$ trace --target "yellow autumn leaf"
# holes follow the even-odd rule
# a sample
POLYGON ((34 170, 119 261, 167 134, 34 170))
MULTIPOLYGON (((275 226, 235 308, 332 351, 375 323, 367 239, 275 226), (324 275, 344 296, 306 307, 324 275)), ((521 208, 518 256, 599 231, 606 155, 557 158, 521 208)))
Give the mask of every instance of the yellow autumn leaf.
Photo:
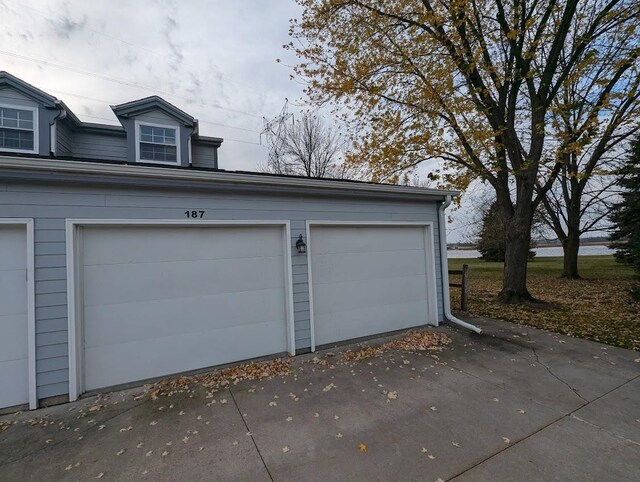
POLYGON ((367 447, 364 443, 360 443, 358 449, 359 447, 359 451, 363 453, 367 451, 367 447))

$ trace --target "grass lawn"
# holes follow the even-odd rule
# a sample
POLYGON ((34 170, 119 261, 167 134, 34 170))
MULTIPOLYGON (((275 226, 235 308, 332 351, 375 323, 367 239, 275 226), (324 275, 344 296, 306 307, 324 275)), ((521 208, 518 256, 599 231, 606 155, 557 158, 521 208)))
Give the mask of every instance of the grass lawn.
MULTIPOLYGON (((545 306, 513 305, 502 305, 494 300, 501 287, 502 263, 488 262, 477 259, 449 259, 449 268, 453 270, 461 269, 462 264, 469 264, 470 270, 469 314, 496 318, 634 350, 640 350, 640 304, 632 300, 628 292, 633 274, 629 267, 615 262, 613 256, 580 256, 579 267, 583 280, 566 280, 559 277, 562 271, 562 257, 538 258, 528 264, 528 287, 533 296, 549 303, 545 306)), ((460 305, 460 288, 451 288, 451 302, 454 312, 460 305)), ((451 282, 459 282, 460 276, 451 276, 451 282)))

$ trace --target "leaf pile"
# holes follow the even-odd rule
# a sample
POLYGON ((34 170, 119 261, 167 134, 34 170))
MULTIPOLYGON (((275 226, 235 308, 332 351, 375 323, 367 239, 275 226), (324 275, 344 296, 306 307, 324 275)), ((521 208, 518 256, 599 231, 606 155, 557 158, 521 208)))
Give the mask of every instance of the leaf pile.
POLYGON ((183 390, 188 390, 193 386, 200 386, 206 389, 215 390, 239 383, 240 381, 249 380, 257 380, 270 379, 275 377, 289 375, 292 371, 291 358, 284 359, 279 358, 277 359, 260 362, 254 362, 246 363, 213 372, 175 378, 170 378, 163 380, 151 388, 149 393, 152 398, 156 398, 161 395, 166 395, 172 392, 183 390))
POLYGON ((440 351, 452 341, 446 334, 438 332, 431 332, 423 330, 412 330, 400 338, 390 341, 379 346, 364 346, 356 350, 348 350, 343 353, 341 361, 346 363, 357 362, 370 358, 378 357, 391 350, 395 350, 411 352, 430 351, 440 351))
POLYGON ((344 361, 349 362, 354 362, 363 360, 369 358, 376 357, 382 355, 384 351, 383 347, 373 347, 367 346, 354 351, 350 350, 345 351, 342 356, 344 361))
POLYGON ((396 350, 412 352, 423 351, 441 351, 453 341, 446 334, 439 332, 432 332, 420 330, 411 331, 401 338, 386 343, 381 347, 386 350, 396 350))

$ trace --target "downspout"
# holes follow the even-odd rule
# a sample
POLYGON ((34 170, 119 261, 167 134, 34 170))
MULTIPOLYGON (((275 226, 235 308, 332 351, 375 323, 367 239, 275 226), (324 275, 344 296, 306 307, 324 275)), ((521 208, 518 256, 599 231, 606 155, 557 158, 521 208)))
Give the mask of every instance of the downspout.
POLYGON ((451 204, 452 200, 451 196, 446 196, 446 198, 439 208, 439 219, 438 217, 440 246, 443 296, 444 314, 445 319, 448 321, 480 334, 482 330, 476 326, 454 317, 451 312, 450 302, 447 249, 446 236, 446 228, 444 212, 447 207, 451 204))
POLYGON ((61 112, 51 119, 50 126, 50 140, 49 144, 50 148, 50 153, 54 158, 57 154, 57 122, 61 121, 67 117, 67 113, 65 109, 61 107, 61 112))

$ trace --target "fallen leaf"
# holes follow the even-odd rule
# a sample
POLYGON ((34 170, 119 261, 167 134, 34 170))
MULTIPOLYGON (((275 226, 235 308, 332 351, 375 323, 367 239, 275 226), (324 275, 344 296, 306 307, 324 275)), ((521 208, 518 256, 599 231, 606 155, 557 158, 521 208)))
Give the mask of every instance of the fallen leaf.
POLYGON ((458 448, 461 448, 461 445, 460 444, 456 442, 452 442, 452 445, 458 448))
POLYGON ((358 447, 360 452, 363 453, 367 451, 367 447, 364 443, 360 443, 358 447))
POLYGON ((168 455, 169 453, 169 452, 165 450, 165 451, 162 452, 161 456, 163 456, 163 457, 168 455))
POLYGON ((436 457, 433 455, 431 454, 429 454, 427 455, 429 459, 434 460, 436 457))
POLYGON ((124 449, 122 449, 115 454, 119 456, 125 453, 126 451, 126 449, 122 448, 124 449))
POLYGON ((289 450, 290 450, 288 446, 286 446, 282 448, 282 451, 285 453, 289 452, 289 450))
POLYGON ((340 433, 338 433, 337 435, 336 433, 336 438, 341 438, 344 436, 340 433))
POLYGON ((507 444, 511 443, 510 442, 510 439, 506 437, 502 437, 503 441, 507 444))
POLYGON ((436 406, 431 406, 430 409, 432 411, 436 411, 438 410, 436 406))
POLYGON ((422 447, 421 452, 424 453, 428 453, 428 449, 427 449, 424 447, 422 447))
POLYGON ((395 391, 390 391, 392 392, 388 392, 387 395, 388 399, 397 399, 397 392, 395 391))
POLYGON ((148 457, 152 455, 153 454, 153 450, 149 450, 151 451, 148 451, 145 455, 148 457))
POLYGON ((157 424, 158 422, 156 421, 151 421, 149 425, 152 426, 158 425, 157 424))
POLYGON ((101 472, 94 478, 99 479, 100 479, 105 475, 104 472, 101 472))
POLYGON ((285 420, 288 422, 290 422, 294 419, 293 418, 289 416, 289 418, 288 416, 285 420))
POLYGON ((136 447, 137 448, 143 448, 141 447, 145 444, 143 442, 139 442, 136 447))

